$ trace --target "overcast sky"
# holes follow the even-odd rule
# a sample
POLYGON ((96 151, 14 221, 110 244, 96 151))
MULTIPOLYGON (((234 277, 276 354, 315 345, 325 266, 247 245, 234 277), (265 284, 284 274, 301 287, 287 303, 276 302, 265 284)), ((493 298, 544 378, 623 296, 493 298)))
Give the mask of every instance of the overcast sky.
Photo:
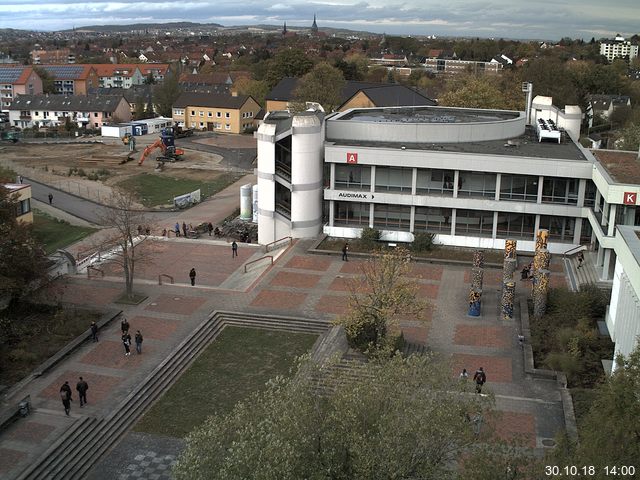
POLYGON ((117 2, 94 0, 0 0, 0 28, 55 30, 98 24, 122 24, 177 21, 214 22, 227 26, 261 24, 281 25, 285 20, 289 26, 309 26, 315 12, 320 29, 324 26, 392 34, 415 35, 468 36, 543 39, 555 40, 567 36, 574 38, 611 37, 617 33, 629 36, 640 31, 640 15, 639 0, 445 0, 363 0, 273 0, 218 0, 206 1, 202 0, 168 1, 129 0, 117 2))

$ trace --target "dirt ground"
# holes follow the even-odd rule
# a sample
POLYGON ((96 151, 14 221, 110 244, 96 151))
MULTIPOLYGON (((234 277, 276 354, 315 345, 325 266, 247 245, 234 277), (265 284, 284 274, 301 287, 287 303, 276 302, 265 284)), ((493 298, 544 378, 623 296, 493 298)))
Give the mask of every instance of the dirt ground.
MULTIPOLYGON (((122 164, 129 154, 128 148, 116 139, 108 139, 107 143, 53 144, 21 143, 0 145, 0 165, 10 168, 20 175, 87 198, 93 199, 98 189, 102 196, 109 195, 112 186, 129 177, 141 173, 152 173, 157 165, 156 158, 158 151, 152 153, 140 167, 138 161, 145 146, 156 140, 157 136, 150 135, 141 138, 138 144, 138 152, 132 155, 133 160, 122 164), (108 175, 98 181, 89 179, 76 173, 69 175, 70 169, 82 169, 86 175, 96 174, 107 169, 108 175)), ((221 156, 215 154, 185 149, 184 161, 173 163, 166 163, 164 171, 169 175, 181 178, 196 179, 202 178, 204 171, 209 178, 212 171, 224 171, 220 167, 221 156)))

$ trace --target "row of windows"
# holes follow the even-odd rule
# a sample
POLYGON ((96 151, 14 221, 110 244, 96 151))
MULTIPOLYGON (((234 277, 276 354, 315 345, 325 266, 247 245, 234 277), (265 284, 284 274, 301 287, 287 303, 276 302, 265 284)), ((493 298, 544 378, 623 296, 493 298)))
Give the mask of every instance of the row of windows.
MULTIPOLYGON (((452 234, 462 236, 492 237, 494 225, 494 212, 479 210, 455 209, 455 222, 452 226, 453 209, 436 207, 415 207, 414 224, 414 232, 424 231, 434 233, 452 234)), ((532 239, 534 232, 536 215, 519 213, 497 212, 496 235, 500 238, 519 238, 532 239)), ((373 204, 373 227, 378 229, 410 231, 411 219, 411 207, 401 205, 373 204)), ((337 226, 349 226, 361 228, 369 226, 370 204, 354 202, 335 202, 333 224, 337 226)), ((574 238, 575 218, 540 215, 539 228, 549 229, 550 238, 559 242, 572 243, 574 238)))
MULTIPOLYGON (((198 127, 202 129, 207 128, 207 124, 204 123, 206 122, 199 122, 199 124, 196 124, 196 122, 191 122, 191 127, 194 128, 198 127)), ((212 123, 210 128, 215 129, 222 129, 222 124, 218 123, 212 123)), ((225 124, 224 127, 225 130, 231 130, 231 125, 229 124, 225 124)))
MULTIPOLYGON (((538 202, 539 176, 501 174, 499 196, 500 200, 510 200, 530 202, 538 202)), ((494 199, 496 195, 497 173, 458 171, 457 197, 473 197, 494 199)), ((455 174, 454 170, 430 169, 417 169, 416 178, 416 195, 436 194, 453 197, 455 174)), ((376 167, 374 192, 391 192, 412 194, 413 168, 397 167, 376 167)), ((579 180, 570 178, 544 177, 542 192, 542 202, 577 205, 579 180)), ((339 190, 346 190, 350 189, 371 191, 371 166, 337 164, 335 168, 334 187, 339 190)), ((592 193, 588 190, 587 197, 592 193)))

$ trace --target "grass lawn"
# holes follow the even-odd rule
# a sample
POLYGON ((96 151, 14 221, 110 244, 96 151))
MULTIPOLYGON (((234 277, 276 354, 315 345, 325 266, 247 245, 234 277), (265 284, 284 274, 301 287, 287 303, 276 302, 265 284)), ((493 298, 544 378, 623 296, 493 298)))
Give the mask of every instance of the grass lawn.
POLYGON ((199 180, 170 176, 165 173, 152 174, 146 173, 140 174, 119 182, 118 186, 134 193, 143 205, 150 207, 166 205, 173 205, 173 198, 200 189, 202 199, 210 197, 240 179, 242 175, 226 173, 215 172, 203 174, 203 179, 199 180))
POLYGON ((67 222, 56 219, 40 211, 34 209, 33 213, 34 215, 33 232, 35 237, 44 247, 47 254, 52 253, 59 249, 67 246, 88 236, 98 230, 93 228, 76 226, 72 225, 67 222))
POLYGON ((83 332, 87 332, 91 321, 98 320, 101 315, 97 313, 73 308, 65 309, 47 305, 21 304, 12 306, 3 312, 3 317, 8 319, 13 328, 9 331, 5 328, 2 332, 0 346, 0 384, 9 386, 17 382, 33 371, 38 366, 83 332))
POLYGON ((236 327, 226 327, 218 338, 202 352, 194 363, 146 414, 134 428, 138 431, 182 438, 202 422, 209 414, 229 412, 238 401, 244 399, 251 393, 262 388, 269 379, 277 375, 288 374, 295 358, 309 351, 318 336, 236 327))

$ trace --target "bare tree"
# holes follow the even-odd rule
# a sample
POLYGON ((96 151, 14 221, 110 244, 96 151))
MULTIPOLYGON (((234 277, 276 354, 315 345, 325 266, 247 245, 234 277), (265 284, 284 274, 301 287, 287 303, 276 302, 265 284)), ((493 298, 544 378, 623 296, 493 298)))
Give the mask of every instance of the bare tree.
MULTIPOLYGON (((148 223, 144 213, 138 209, 134 197, 130 192, 114 191, 108 202, 101 219, 103 225, 107 227, 97 246, 101 251, 111 251, 112 257, 108 260, 122 268, 125 281, 125 291, 128 298, 134 298, 133 288, 136 266, 139 262, 151 263, 152 248, 139 248, 141 242, 136 242, 137 237, 145 233, 148 223)), ((142 241, 148 241, 146 236, 142 241)))

